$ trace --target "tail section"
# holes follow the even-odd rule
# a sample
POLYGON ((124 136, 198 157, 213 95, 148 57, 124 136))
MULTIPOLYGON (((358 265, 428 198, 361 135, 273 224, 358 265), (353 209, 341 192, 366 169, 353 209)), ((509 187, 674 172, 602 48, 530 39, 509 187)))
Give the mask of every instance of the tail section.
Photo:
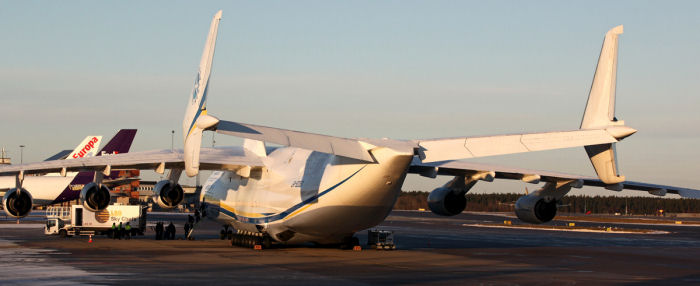
POLYGON ((136 129, 122 129, 100 150, 99 154, 109 154, 128 153, 133 141, 137 131, 136 129))
POLYGON ((222 15, 222 11, 218 11, 215 15, 211 23, 210 29, 201 60, 198 73, 196 77, 192 94, 187 106, 183 123, 184 154, 185 170, 187 175, 191 177, 197 175, 199 168, 199 155, 201 147, 202 132, 207 129, 216 125, 219 120, 212 116, 207 115, 206 100, 208 85, 209 76, 210 77, 219 23, 222 15))
POLYGON ((68 158, 69 154, 70 156, 72 152, 72 150, 63 150, 51 156, 44 160, 44 161, 61 160, 68 158))
POLYGON ((92 157, 98 154, 99 147, 102 142, 102 136, 88 136, 65 158, 68 159, 88 157, 92 157))
POLYGON ((587 104, 581 124, 581 129, 587 129, 604 128, 613 125, 624 125, 618 123, 615 117, 615 101, 618 43, 619 35, 623 33, 623 26, 621 25, 610 30, 606 33, 590 92, 587 104))
MULTIPOLYGON (((615 102, 618 43, 619 35, 623 33, 623 25, 611 29, 606 33, 586 106, 580 129, 604 129, 618 139, 622 139, 637 131, 624 125, 624 121, 618 121, 615 115, 615 102)), ((615 143, 585 146, 585 149, 598 176, 605 184, 616 184, 624 181, 626 177, 619 175, 616 157, 615 143)))

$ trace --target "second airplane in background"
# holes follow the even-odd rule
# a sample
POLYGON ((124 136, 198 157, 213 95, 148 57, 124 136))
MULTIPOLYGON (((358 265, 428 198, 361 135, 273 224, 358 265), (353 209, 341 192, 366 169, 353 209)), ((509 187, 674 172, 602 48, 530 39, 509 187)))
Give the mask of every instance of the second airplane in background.
MULTIPOLYGON (((15 186, 15 176, 6 176, 0 177, 0 190, 5 192, 2 201, 2 205, 7 215, 18 218, 28 216, 33 206, 43 206, 78 199, 81 189, 94 180, 95 171, 82 172, 51 173, 39 176, 27 176, 22 184, 25 191, 18 192, 15 186)), ((68 160, 80 158, 87 158, 107 154, 128 153, 136 133, 136 129, 121 129, 102 149, 98 149, 102 142, 102 136, 87 136, 72 152, 62 151, 46 160, 68 160)), ((109 184, 118 183, 122 180, 117 180, 117 170, 104 183, 109 184)))

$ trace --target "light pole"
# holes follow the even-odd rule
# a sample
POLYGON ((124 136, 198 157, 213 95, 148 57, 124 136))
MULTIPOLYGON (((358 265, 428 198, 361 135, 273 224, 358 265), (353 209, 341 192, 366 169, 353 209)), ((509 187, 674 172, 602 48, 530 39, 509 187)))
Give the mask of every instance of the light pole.
POLYGON ((171 151, 174 150, 174 130, 171 130, 171 151))
POLYGON ((20 149, 20 164, 23 164, 23 148, 26 146, 24 145, 19 145, 20 149))

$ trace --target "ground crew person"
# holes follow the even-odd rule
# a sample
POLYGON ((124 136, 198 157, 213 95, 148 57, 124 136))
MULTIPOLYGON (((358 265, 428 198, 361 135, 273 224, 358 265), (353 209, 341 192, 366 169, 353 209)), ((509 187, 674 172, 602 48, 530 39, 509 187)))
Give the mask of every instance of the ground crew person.
POLYGON ((163 235, 164 229, 163 224, 162 222, 158 222, 156 225, 155 229, 156 233, 156 240, 161 240, 163 239, 163 235))
POLYGON ((169 235, 168 239, 171 240, 175 239, 176 229, 173 223, 171 221, 170 223, 167 227, 167 231, 169 235))
POLYGON ((111 238, 115 239, 117 238, 116 235, 117 228, 115 223, 113 221, 113 224, 111 228, 110 234, 111 238))
POLYGON ((127 222, 125 228, 125 237, 128 241, 131 237, 131 227, 129 222, 127 222))
POLYGON ((188 239, 190 230, 191 229, 190 225, 191 224, 186 222, 184 225, 185 235, 185 239, 188 239))
POLYGON ((121 240, 123 232, 123 226, 121 221, 118 227, 117 235, 119 240, 121 240))

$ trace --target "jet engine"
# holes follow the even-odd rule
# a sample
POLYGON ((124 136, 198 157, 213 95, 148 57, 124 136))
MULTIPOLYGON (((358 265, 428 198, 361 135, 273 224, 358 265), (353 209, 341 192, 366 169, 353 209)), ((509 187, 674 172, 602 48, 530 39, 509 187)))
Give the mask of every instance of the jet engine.
POLYGON ((17 188, 12 188, 5 193, 2 200, 2 204, 5 211, 8 215, 17 218, 21 218, 27 216, 31 211, 33 204, 33 200, 31 195, 26 189, 22 189, 21 192, 17 192, 17 188))
POLYGON ((440 187, 431 192, 428 197, 428 206, 433 213, 444 216, 453 216, 461 213, 466 207, 467 200, 465 196, 466 192, 458 192, 446 187, 440 187))
POLYGON ((183 189, 180 185, 169 180, 162 180, 157 183, 154 188, 155 198, 158 205, 163 208, 173 208, 180 204, 184 199, 184 193, 183 189))
POLYGON ((109 188, 104 185, 99 185, 93 182, 91 182, 83 187, 80 194, 80 200, 83 206, 90 211, 95 212, 103 210, 107 208, 111 200, 109 188))
POLYGON ((552 197, 538 195, 533 193, 529 195, 523 196, 518 199, 515 204, 515 211, 518 218, 523 221, 530 223, 538 224, 551 221, 556 215, 557 209, 557 201, 552 197))

